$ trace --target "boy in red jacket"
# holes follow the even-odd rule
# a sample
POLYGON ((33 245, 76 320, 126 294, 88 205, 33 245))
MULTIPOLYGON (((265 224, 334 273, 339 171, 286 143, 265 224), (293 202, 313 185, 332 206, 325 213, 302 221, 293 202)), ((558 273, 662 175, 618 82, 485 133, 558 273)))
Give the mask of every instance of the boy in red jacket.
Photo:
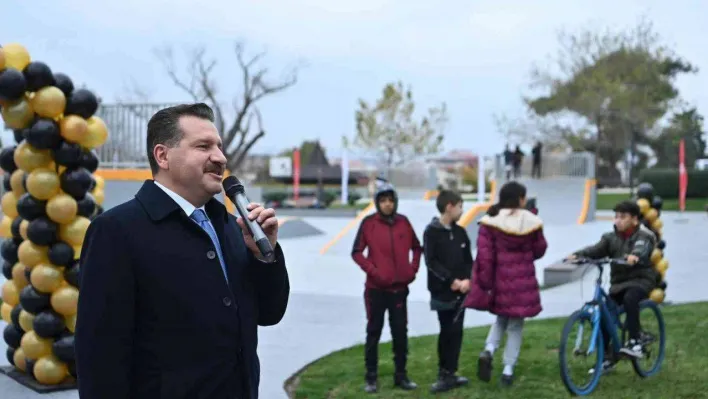
POLYGON ((392 336, 395 368, 394 385, 405 390, 413 390, 418 386, 408 378, 406 368, 408 348, 407 337, 407 306, 408 286, 415 278, 419 268, 422 251, 421 245, 409 220, 397 212, 397 195, 392 185, 383 182, 378 189, 374 198, 377 212, 367 217, 362 221, 354 241, 352 256, 354 260, 367 274, 364 293, 367 318, 366 339, 365 350, 366 380, 365 391, 369 393, 377 393, 378 359, 378 346, 384 323, 385 312, 389 311, 389 319, 392 336), (363 254, 368 247, 368 254, 363 254))

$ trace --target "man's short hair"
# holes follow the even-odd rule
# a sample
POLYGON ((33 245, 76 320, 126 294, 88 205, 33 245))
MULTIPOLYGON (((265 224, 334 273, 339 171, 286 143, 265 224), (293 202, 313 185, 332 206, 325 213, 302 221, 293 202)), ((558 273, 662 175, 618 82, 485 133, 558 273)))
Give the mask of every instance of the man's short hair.
POLYGON ((157 144, 161 144, 171 148, 177 146, 183 137, 183 133, 179 125, 179 121, 182 116, 192 116, 208 120, 214 122, 214 111, 206 103, 196 103, 194 104, 182 104, 166 108, 160 110, 152 116, 148 123, 147 134, 147 155, 151 170, 154 176, 159 170, 159 168, 153 154, 154 149, 157 144))
POLYGON ((449 190, 441 190, 438 195, 436 201, 436 206, 438 210, 441 214, 445 212, 447 205, 450 204, 454 206, 463 201, 462 197, 457 193, 453 191, 449 190))
POLYGON ((614 207, 613 211, 617 213, 625 213, 635 217, 640 217, 641 213, 639 206, 637 205, 635 201, 627 200, 620 202, 614 207))

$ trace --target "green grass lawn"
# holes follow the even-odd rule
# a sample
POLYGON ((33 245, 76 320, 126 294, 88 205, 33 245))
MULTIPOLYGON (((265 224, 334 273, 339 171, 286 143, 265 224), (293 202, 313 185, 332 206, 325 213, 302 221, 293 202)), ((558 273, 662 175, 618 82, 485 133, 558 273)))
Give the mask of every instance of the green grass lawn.
MULTIPOLYGON (((705 335, 708 324, 708 302, 676 305, 662 307, 667 329, 666 356, 660 373, 648 379, 642 379, 635 374, 629 361, 622 361, 613 372, 603 376, 592 397, 607 399, 614 398, 630 399, 649 398, 663 399, 708 397, 708 383, 705 378, 708 367, 708 340, 705 335)), ((523 348, 515 370, 516 378, 513 388, 504 388, 499 385, 498 378, 501 371, 501 350, 496 354, 493 380, 488 384, 475 379, 477 357, 483 346, 488 327, 466 329, 460 364, 460 374, 471 378, 469 386, 439 395, 448 398, 511 398, 515 399, 536 398, 550 399, 570 397, 560 379, 557 347, 565 318, 530 321, 525 326, 523 348)), ((329 398, 363 398, 368 396, 363 391, 363 347, 358 346, 336 352, 313 363, 294 379, 294 397, 314 399, 329 398)), ((437 368, 436 336, 410 338, 409 372, 411 379, 419 384, 418 391, 408 392, 392 389, 393 368, 390 343, 380 344, 380 364, 379 393, 371 396, 378 398, 414 398, 435 397, 429 393, 429 388, 436 378, 437 368)))
MULTIPOLYGON (((603 193, 598 193, 597 198, 597 210, 612 210, 617 203, 629 198, 629 194, 603 193)), ((687 198, 686 203, 686 211, 705 211, 708 204, 708 198, 703 199, 697 198, 687 198)), ((663 211, 679 211, 678 199, 663 199, 663 211)))

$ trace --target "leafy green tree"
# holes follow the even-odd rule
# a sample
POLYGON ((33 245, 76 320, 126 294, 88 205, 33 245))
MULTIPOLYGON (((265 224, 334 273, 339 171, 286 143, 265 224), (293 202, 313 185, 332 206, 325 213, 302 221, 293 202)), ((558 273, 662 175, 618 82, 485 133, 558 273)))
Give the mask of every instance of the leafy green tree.
MULTIPOLYGON (((445 103, 427 110, 427 114, 419 120, 414 116, 415 106, 411 89, 399 82, 387 84, 383 89, 381 98, 372 105, 362 99, 359 100, 359 107, 355 113, 356 134, 352 140, 351 145, 378 155, 383 165, 388 169, 399 165, 413 157, 438 153, 442 149, 443 133, 448 117, 445 103)), ((345 147, 350 147, 350 140, 344 136, 343 141, 345 147)))
POLYGON ((677 167, 678 161, 679 143, 681 139, 685 139, 685 158, 687 168, 694 166, 696 160, 704 156, 706 149, 704 117, 698 113, 696 107, 674 114, 670 122, 669 126, 662 130, 661 134, 652 142, 652 147, 657 157, 657 166, 662 167, 677 167))

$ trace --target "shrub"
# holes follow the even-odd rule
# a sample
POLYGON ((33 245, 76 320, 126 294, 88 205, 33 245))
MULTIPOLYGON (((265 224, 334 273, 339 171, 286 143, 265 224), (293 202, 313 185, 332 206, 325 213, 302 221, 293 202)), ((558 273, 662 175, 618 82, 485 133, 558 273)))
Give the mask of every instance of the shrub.
MULTIPOLYGON (((654 193, 664 198, 671 199, 678 198, 679 188, 679 170, 676 168, 651 168, 640 171, 639 181, 650 183, 654 188, 654 193)), ((692 169, 688 171, 688 182, 686 198, 708 198, 708 171, 704 171, 692 169)))

